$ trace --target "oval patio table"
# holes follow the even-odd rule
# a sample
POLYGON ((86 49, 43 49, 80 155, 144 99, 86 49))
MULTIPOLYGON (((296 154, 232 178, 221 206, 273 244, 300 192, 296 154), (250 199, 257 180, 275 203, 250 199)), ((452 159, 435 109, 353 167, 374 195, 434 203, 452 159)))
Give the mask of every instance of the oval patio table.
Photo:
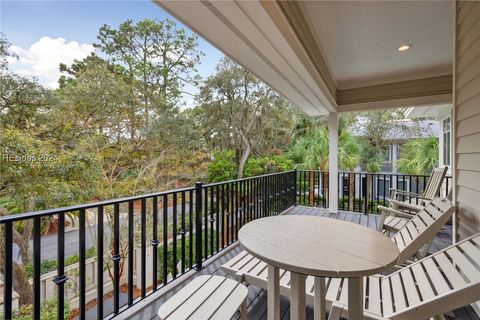
POLYGON ((381 233, 354 223, 328 218, 308 216, 295 216, 291 215, 262 218, 248 223, 239 230, 238 238, 242 247, 252 255, 268 264, 268 319, 280 319, 279 296, 279 268, 286 270, 291 272, 290 309, 290 319, 305 319, 306 313, 305 279, 307 275, 314 276, 315 299, 314 310, 316 319, 323 319, 325 315, 325 277, 348 278, 348 311, 349 319, 363 319, 363 277, 379 273, 394 265, 398 259, 399 251, 395 243, 381 233))

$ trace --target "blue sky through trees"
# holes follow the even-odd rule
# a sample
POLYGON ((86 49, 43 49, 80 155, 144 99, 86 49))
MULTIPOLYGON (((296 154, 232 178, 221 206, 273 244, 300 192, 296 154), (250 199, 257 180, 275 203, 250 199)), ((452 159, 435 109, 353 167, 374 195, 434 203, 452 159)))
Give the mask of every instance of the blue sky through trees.
MULTIPOLYGON (((58 74, 58 66, 60 62, 71 64, 74 59, 81 59, 90 53, 93 49, 92 44, 96 42, 99 28, 104 24, 116 27, 127 19, 137 21, 147 18, 160 20, 168 17, 176 21, 179 26, 186 28, 153 2, 144 0, 140 1, 0 1, 1 11, 1 30, 12 44, 12 49, 21 59, 9 62, 11 69, 19 74, 27 76, 36 76, 42 84, 53 88, 57 86, 58 74)), ((198 68, 201 76, 205 77, 215 72, 215 65, 224 56, 221 52, 204 40, 199 37, 199 46, 204 55, 198 68)), ((186 87, 186 91, 195 93, 198 88, 186 87)), ((186 96, 183 101, 188 104, 191 97, 186 96)))

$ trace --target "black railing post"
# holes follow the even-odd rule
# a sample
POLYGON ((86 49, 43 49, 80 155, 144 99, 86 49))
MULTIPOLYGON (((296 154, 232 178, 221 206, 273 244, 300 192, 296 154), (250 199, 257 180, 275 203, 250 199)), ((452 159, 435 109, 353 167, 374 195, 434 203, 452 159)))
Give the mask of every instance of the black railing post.
POLYGON ((5 246, 5 261, 4 288, 4 319, 12 319, 12 310, 13 274, 13 260, 12 262, 13 252, 12 246, 13 242, 13 223, 10 221, 5 223, 5 232, 4 236, 5 246))
POLYGON ((297 171, 298 173, 297 168, 294 169, 293 186, 293 205, 296 206, 297 206, 297 171))
POLYGON ((202 265, 202 207, 202 193, 203 185, 200 181, 195 184, 195 225, 196 229, 195 236, 196 240, 195 243, 196 261, 195 270, 199 271, 203 268, 202 265))

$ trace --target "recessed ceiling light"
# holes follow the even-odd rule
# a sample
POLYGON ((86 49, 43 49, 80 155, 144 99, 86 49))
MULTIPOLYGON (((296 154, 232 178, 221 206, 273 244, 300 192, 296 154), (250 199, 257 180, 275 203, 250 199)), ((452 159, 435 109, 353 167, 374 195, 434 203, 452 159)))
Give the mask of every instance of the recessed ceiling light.
POLYGON ((408 45, 403 45, 398 48, 397 50, 401 52, 405 51, 411 48, 411 45, 406 44, 408 45))

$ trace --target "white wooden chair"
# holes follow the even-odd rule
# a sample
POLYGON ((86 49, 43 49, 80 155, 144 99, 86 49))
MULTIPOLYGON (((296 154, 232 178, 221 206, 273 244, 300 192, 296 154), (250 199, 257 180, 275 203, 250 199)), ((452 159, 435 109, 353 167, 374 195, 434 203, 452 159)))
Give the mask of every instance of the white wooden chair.
MULTIPOLYGON (((480 233, 473 236, 386 276, 378 275, 364 278, 365 302, 365 316, 369 319, 424 319, 441 315, 450 311, 474 302, 480 299, 480 233)), ((328 279, 327 300, 332 306, 329 320, 339 319, 339 316, 347 317, 345 295, 347 279, 343 279, 340 284, 332 279, 328 279), (331 299, 338 295, 340 299, 331 299)))
MULTIPOLYGON (((405 226, 391 238, 397 245, 400 251, 399 259, 397 264, 402 265, 412 256, 420 257, 427 251, 425 247, 452 215, 454 207, 448 199, 442 198, 436 198, 429 203, 425 209, 420 212, 417 216, 409 220, 405 226)), ((242 252, 222 266, 221 269, 230 276, 240 281, 256 286, 267 290, 268 282, 267 276, 268 272, 267 264, 244 251, 242 252)), ((290 286, 290 273, 284 270, 280 270, 280 292, 282 295, 289 296, 290 286)), ((307 286, 310 297, 309 303, 313 304, 313 289, 314 277, 307 277, 307 286)), ((338 278, 332 278, 330 283, 340 286, 343 280, 338 278)), ((337 292, 329 294, 331 302, 337 296, 337 292)))
POLYGON ((183 288, 163 304, 159 307, 158 316, 160 320, 182 320, 189 319, 200 320, 207 319, 211 320, 216 319, 221 320, 233 318, 239 308, 242 320, 247 320, 247 303, 248 289, 243 285, 237 281, 220 276, 210 275, 204 275, 196 277, 192 280, 183 288))
MULTIPOLYGON (((400 229, 391 239, 395 242, 399 249, 400 253, 397 265, 401 265, 414 255, 417 258, 424 256, 428 248, 426 248, 434 237, 446 223, 453 213, 454 207, 448 199, 442 198, 437 198, 428 203, 430 204, 412 219, 408 220, 407 224, 400 229)), ((253 284, 258 287, 263 288, 267 288, 267 264, 256 258, 244 251, 243 251, 225 264, 221 266, 222 270, 231 276, 242 279, 247 283, 253 284)), ((287 277, 281 281, 288 283, 290 277, 289 272, 284 271, 283 276, 287 277)), ((322 220, 327 218, 318 218, 322 220)))
POLYGON ((389 207, 397 210, 401 210, 413 214, 424 208, 433 198, 439 196, 440 189, 443 183, 448 167, 443 167, 435 168, 432 172, 429 178, 422 194, 419 194, 391 188, 390 191, 390 198, 388 199, 389 207))
MULTIPOLYGON (((364 278, 365 309, 364 314, 367 319, 425 319, 443 314, 476 301, 480 299, 480 233, 400 269, 388 275, 376 275, 364 278)), ((225 272, 255 286, 267 289, 267 264, 257 259, 243 251, 222 267, 225 272)), ((332 308, 331 316, 340 315, 344 318, 348 317, 347 311, 348 299, 348 279, 336 278, 327 278, 326 283, 326 309, 332 308)), ((290 291, 290 273, 281 269, 280 274, 280 294, 289 297, 290 291)), ((306 299, 308 304, 314 305, 314 277, 310 276, 306 280, 306 299)))

